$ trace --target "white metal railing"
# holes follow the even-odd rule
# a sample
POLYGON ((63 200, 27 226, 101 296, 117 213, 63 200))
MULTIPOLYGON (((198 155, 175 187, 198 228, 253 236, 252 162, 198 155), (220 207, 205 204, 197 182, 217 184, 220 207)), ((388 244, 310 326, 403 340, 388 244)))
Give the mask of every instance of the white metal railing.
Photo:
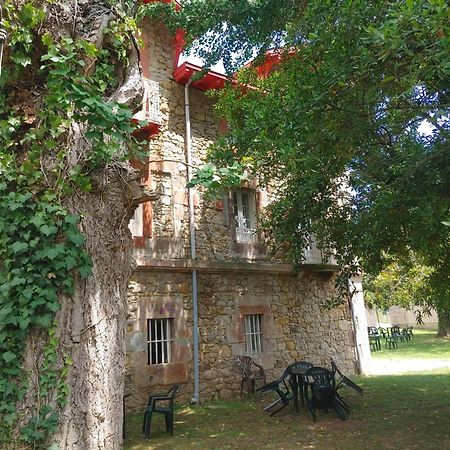
POLYGON ((236 228, 236 242, 241 243, 256 243, 257 241, 257 234, 255 229, 240 228, 236 228))
POLYGON ((142 103, 142 109, 137 113, 134 116, 135 119, 145 121, 156 124, 161 124, 160 97, 160 88, 158 83, 152 80, 147 79, 143 77, 144 91, 142 103))

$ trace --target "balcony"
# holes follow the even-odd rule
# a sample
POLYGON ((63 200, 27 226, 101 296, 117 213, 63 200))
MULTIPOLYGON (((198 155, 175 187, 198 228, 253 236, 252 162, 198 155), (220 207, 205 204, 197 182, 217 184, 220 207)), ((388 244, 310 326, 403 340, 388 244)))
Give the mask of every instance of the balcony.
POLYGON ((146 122, 142 125, 134 132, 134 134, 138 140, 149 140, 157 134, 159 133, 162 122, 162 118, 160 108, 160 91, 159 84, 155 81, 144 78, 143 77, 144 91, 142 102, 142 108, 133 117, 133 121, 136 123, 146 122))
POLYGON ((336 266, 336 259, 332 256, 326 255, 324 251, 317 246, 316 239, 314 235, 310 235, 309 243, 307 248, 303 250, 303 259, 304 257, 303 265, 308 266, 336 266))

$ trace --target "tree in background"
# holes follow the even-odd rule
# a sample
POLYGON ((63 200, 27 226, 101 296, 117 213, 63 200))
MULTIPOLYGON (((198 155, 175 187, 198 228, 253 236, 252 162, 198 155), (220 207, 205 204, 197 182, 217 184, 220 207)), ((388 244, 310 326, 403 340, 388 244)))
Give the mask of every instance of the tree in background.
MULTIPOLYGON (((363 285, 364 287, 364 295, 366 306, 377 309, 386 310, 393 306, 397 306, 414 311, 418 324, 423 323, 424 317, 431 314, 431 308, 433 305, 428 278, 432 275, 433 269, 423 265, 412 254, 402 260, 391 258, 391 262, 380 272, 375 276, 368 274, 364 277, 363 285)), ((449 327, 445 316, 439 318, 439 323, 438 336, 446 336, 449 332, 449 327)))
POLYGON ((413 1, 319 0, 245 0, 227 1, 185 0, 181 14, 166 6, 155 6, 171 26, 186 28, 190 36, 198 38, 198 53, 212 63, 221 57, 230 73, 256 50, 260 54, 252 66, 236 72, 233 85, 218 94, 217 112, 227 120, 230 132, 209 152, 208 163, 197 175, 197 182, 210 187, 229 186, 244 172, 257 178, 262 186, 277 186, 278 198, 268 209, 263 225, 275 249, 283 247, 294 263, 300 263, 309 233, 314 233, 321 247, 335 249, 335 256, 343 271, 342 281, 359 266, 367 273, 376 274, 389 264, 392 257, 403 258, 413 252, 433 271, 426 277, 430 289, 429 300, 443 318, 450 309, 450 230, 443 222, 448 221, 450 204, 450 154, 448 141, 450 129, 450 26, 448 3, 444 0, 413 1), (263 78, 256 68, 271 58, 277 61, 263 78))

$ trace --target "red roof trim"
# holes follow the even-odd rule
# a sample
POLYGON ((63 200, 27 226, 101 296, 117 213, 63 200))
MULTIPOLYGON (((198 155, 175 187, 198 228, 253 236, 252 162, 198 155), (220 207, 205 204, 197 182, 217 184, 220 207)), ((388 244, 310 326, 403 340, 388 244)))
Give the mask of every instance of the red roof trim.
MULTIPOLYGON (((216 89, 220 89, 224 87, 225 83, 228 79, 226 75, 213 71, 209 71, 199 80, 193 81, 192 86, 199 89, 203 90, 216 89)), ((192 76, 202 71, 202 67, 186 62, 185 62, 174 70, 174 75, 175 81, 180 82, 178 83, 186 84, 192 76)))
POLYGON ((181 4, 176 0, 142 0, 142 3, 150 3, 158 1, 160 1, 164 3, 170 3, 174 2, 176 6, 176 10, 179 11, 181 8, 181 4))

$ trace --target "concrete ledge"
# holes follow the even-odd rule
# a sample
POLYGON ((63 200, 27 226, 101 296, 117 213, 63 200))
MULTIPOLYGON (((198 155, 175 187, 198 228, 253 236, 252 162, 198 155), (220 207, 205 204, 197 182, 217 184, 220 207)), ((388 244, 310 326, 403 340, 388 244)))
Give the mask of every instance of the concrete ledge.
MULTIPOLYGON (((165 260, 146 258, 137 258, 137 266, 136 270, 147 271, 145 270, 160 271, 189 272, 196 270, 203 273, 220 273, 224 272, 249 273, 272 273, 290 275, 296 275, 297 272, 291 264, 260 263, 242 262, 230 262, 197 260, 165 260)), ((298 268, 298 271, 325 272, 337 272, 338 266, 334 265, 304 264, 298 268)))

